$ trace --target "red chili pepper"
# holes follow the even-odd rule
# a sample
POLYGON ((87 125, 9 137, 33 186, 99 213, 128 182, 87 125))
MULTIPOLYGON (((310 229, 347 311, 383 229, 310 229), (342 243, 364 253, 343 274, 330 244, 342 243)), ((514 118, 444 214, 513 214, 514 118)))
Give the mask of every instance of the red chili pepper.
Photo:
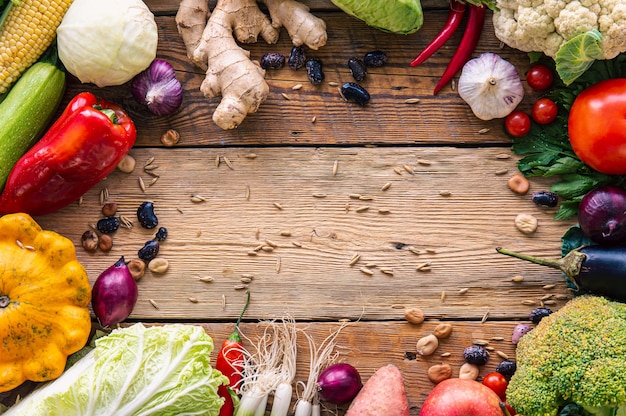
POLYGON ((440 48, 453 35, 459 26, 465 13, 466 7, 465 3, 462 3, 455 0, 450 0, 450 8, 447 21, 441 30, 424 49, 410 64, 411 67, 418 66, 426 60, 440 48))
POLYGON ((477 6, 472 4, 468 4, 468 17, 463 36, 456 51, 439 81, 434 90, 435 95, 446 85, 451 81, 454 76, 470 58, 478 43, 483 29, 486 11, 486 6, 477 6))
POLYGON ((76 200, 112 172, 134 144, 136 139, 136 129, 130 117, 118 106, 100 99, 88 92, 83 92, 73 98, 60 116, 44 135, 16 164, 11 171, 0 199, 0 214, 15 212, 23 212, 33 215, 43 215, 59 210, 76 200))
POLYGON ((218 395, 224 399, 224 403, 219 414, 221 416, 232 416, 234 413, 235 404, 232 396, 237 394, 238 388, 238 384, 242 378, 241 372, 243 365, 243 361, 242 340, 239 331, 239 325, 248 307, 250 299, 250 292, 247 292, 247 299, 243 309, 235 325, 235 329, 223 343, 217 357, 215 367, 218 370, 229 379, 229 385, 222 385, 218 387, 218 395))

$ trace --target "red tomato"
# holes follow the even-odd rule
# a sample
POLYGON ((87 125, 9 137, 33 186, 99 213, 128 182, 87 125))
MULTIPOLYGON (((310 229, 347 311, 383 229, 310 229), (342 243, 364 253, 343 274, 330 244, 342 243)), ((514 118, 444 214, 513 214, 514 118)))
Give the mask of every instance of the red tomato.
POLYGON ((576 97, 570 112, 568 122, 568 132, 572 148, 578 157, 586 164, 599 172, 611 175, 626 175, 626 78, 617 78, 599 82, 584 90, 576 97))
POLYGON ((531 111, 531 115, 534 121, 540 124, 548 124, 555 120, 557 116, 558 112, 558 108, 554 101, 548 98, 539 98, 534 104, 531 111))
POLYGON ((502 401, 506 401, 506 390, 508 385, 508 381, 506 379, 503 375, 499 373, 494 371, 487 374, 483 377, 482 384, 488 387, 492 390, 499 396, 502 401))
POLYGON ((531 125, 531 121, 529 116, 525 113, 519 110, 515 110, 505 118, 505 128, 508 133, 512 136, 517 137, 521 137, 525 135, 530 131, 531 125))
POLYGON ((538 91, 542 91, 548 89, 552 85, 554 77, 551 69, 541 64, 536 64, 531 67, 528 72, 526 76, 527 82, 531 88, 538 91))

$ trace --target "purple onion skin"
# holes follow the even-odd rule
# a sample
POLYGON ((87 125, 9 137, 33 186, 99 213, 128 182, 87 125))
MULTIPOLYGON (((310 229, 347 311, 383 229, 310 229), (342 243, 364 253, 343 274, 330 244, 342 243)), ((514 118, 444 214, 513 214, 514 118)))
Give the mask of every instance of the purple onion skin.
POLYGON ((131 82, 131 91, 134 98, 140 103, 147 106, 152 113, 159 116, 165 116, 173 114, 181 106, 183 97, 183 91, 182 86, 176 77, 175 70, 169 62, 159 59, 155 59, 147 69, 135 76, 131 82))
POLYGON ((317 383, 319 387, 319 395, 326 402, 339 405, 347 403, 353 400, 363 386, 359 372, 352 365, 345 363, 339 363, 331 365, 321 372, 318 378, 317 383))
POLYGON ((613 186, 604 186, 592 190, 583 197, 579 206, 578 217, 580 227, 584 234, 593 241, 599 244, 609 244, 622 243, 626 241, 626 190, 613 186))
POLYGON ((92 306, 94 313, 103 327, 107 327, 124 321, 131 313, 136 303, 138 296, 138 287, 129 270, 123 256, 116 263, 101 273, 96 280, 92 289, 92 306))

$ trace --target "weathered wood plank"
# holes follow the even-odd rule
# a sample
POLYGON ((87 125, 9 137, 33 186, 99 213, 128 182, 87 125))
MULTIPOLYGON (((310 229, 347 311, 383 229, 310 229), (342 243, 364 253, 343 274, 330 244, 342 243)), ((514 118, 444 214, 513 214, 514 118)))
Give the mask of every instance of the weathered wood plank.
MULTIPOLYGON (((457 377, 463 361, 463 349, 477 339, 482 339, 490 341, 489 347, 494 349, 490 359, 486 365, 481 368, 480 377, 494 370, 502 358, 494 352, 499 350, 514 360, 515 352, 510 340, 511 331, 517 322, 510 321, 494 322, 465 322, 445 321, 453 324, 453 332, 449 338, 442 340, 434 355, 426 357, 406 358, 415 352, 415 344, 419 338, 432 332, 436 325, 442 321, 429 320, 420 325, 413 325, 403 322, 354 322, 343 328, 336 340, 337 350, 340 354, 337 361, 349 363, 357 368, 364 383, 379 368, 388 364, 394 364, 402 371, 412 416, 417 416, 424 400, 434 385, 428 379, 426 374, 429 367, 436 364, 447 363, 453 368, 453 377, 457 377), (502 336, 502 341, 492 340, 502 336), (446 352, 451 355, 442 357, 446 352)), ((317 345, 340 328, 340 324, 331 322, 323 323, 299 323, 298 327, 312 337, 317 345)), ((212 355, 213 364, 221 342, 234 330, 234 323, 197 323, 203 326, 215 342, 215 349, 212 355)), ((298 336, 298 355, 296 381, 305 381, 308 376, 309 350, 308 344, 304 336, 298 336)), ((255 323, 242 322, 241 326, 245 347, 252 350, 261 326, 255 323)), ((20 388, 8 393, 0 393, 0 403, 13 404, 18 393, 25 394, 32 390, 33 384, 27 383, 20 388)), ((323 414, 344 415, 346 406, 337 407, 326 403, 323 414)), ((239 309, 243 306, 242 298, 234 302, 239 309)), ((256 301, 253 296, 252 303, 256 301)))
MULTIPOLYGON (((68 87, 67 99, 82 90, 91 90, 129 110, 138 127, 138 146, 159 146, 159 137, 168 129, 179 130, 185 146, 262 145, 367 144, 403 145, 409 144, 482 145, 486 144, 508 146, 510 141, 503 132, 501 120, 484 121, 477 119, 450 85, 434 97, 432 91, 462 36, 461 30, 424 64, 416 68, 409 67, 409 63, 439 30, 447 15, 446 10, 434 10, 420 31, 411 35, 394 35, 373 29, 341 12, 331 12, 323 16, 328 26, 329 40, 326 46, 308 54, 323 60, 327 82, 315 87, 308 80, 304 70, 294 71, 288 68, 266 73, 270 94, 257 113, 249 116, 237 130, 223 131, 210 120, 220 98, 204 98, 199 90, 204 74, 188 62, 172 16, 158 17, 160 39, 158 56, 173 63, 184 86, 183 110, 169 117, 159 117, 152 115, 131 97, 129 85, 99 89, 91 85, 82 85, 73 80, 68 87), (389 63, 381 68, 370 69, 367 79, 361 83, 371 93, 372 101, 364 108, 342 100, 337 87, 327 83, 352 81, 347 65, 348 58, 378 49, 385 51, 389 57, 389 63), (404 103, 409 98, 420 98, 417 104, 404 103), (291 90, 296 83, 304 86, 298 91, 291 90), (487 134, 477 134, 484 129, 490 130, 487 134)), ((529 62, 525 54, 506 48, 501 49, 489 19, 475 55, 489 51, 496 51, 515 64, 523 76, 529 62)), ((253 59, 260 59, 265 52, 276 51, 288 55, 292 45, 284 30, 277 45, 267 45, 262 42, 246 46, 253 59)), ((533 101, 529 98, 520 107, 525 108, 533 101)), ((527 87, 527 95, 533 95, 527 87)))
MULTIPOLYGON (((479 319, 488 309, 494 317, 512 319, 526 316, 529 309, 520 300, 545 296, 544 284, 558 284, 554 293, 566 293, 560 274, 496 254, 497 245, 542 256, 559 256, 559 237, 571 223, 552 221, 552 213, 533 205, 529 195, 519 197, 507 189, 506 180, 515 170, 515 157, 501 159, 502 149, 472 149, 403 147, 391 148, 280 148, 170 149, 132 149, 139 166, 133 174, 115 172, 83 198, 83 203, 39 219, 44 226, 64 234, 80 245, 80 235, 100 218, 100 191, 107 187, 111 200, 119 204, 119 213, 136 221, 133 230, 120 229, 114 237, 114 249, 109 253, 86 254, 80 247, 78 253, 92 280, 122 255, 130 260, 155 231, 139 228, 134 213, 143 200, 153 200, 161 223, 171 233, 161 247, 161 255, 170 261, 171 268, 165 276, 146 275, 140 283, 140 296, 133 319, 219 319, 236 317, 240 309, 229 305, 222 309, 222 294, 229 300, 240 295, 234 288, 243 274, 253 274, 254 280, 249 286, 257 300, 250 310, 250 316, 263 317, 288 312, 298 319, 337 319, 341 318, 398 319, 398 311, 391 306, 419 302, 430 316, 479 319), (524 235, 512 224, 516 215, 522 212, 532 213, 540 220, 536 234, 524 235), (159 167, 151 172, 161 175, 153 186, 149 186, 152 177, 141 169, 150 156, 159 167), (511 277, 520 273, 527 278, 523 284, 512 284, 511 277), (197 194, 207 199, 203 203, 190 202, 190 197, 197 194), (214 283, 199 282, 198 276, 214 276, 214 283), (137 183, 140 176, 148 186, 144 194, 137 183), (350 267, 351 258, 359 252, 361 261, 350 267), (430 263, 430 271, 417 271, 422 263, 430 263), (161 306, 157 311, 147 300, 152 298, 161 306), (373 275, 366 275, 360 268, 369 265, 373 275), (471 290, 462 296, 455 293, 466 286, 471 290), (187 301, 190 295, 201 300, 196 304, 187 301), (269 252, 259 246, 278 245, 269 252), (393 277, 380 271, 393 268, 393 277), (422 254, 413 254, 408 248, 418 248, 422 254), (444 291, 448 294, 444 303, 439 299, 444 291), (511 173, 497 175, 504 168, 511 173), (257 248, 257 256, 247 254, 257 248), (338 172, 333 177, 335 160, 338 172)), ((545 188, 547 182, 534 182, 531 191, 545 188)))

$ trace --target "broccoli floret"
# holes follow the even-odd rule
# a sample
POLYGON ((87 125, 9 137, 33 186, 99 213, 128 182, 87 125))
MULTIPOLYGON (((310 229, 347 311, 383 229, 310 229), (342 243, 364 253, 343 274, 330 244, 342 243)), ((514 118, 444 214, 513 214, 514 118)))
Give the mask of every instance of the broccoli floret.
POLYGON ((559 408, 569 403, 581 405, 590 415, 617 415, 626 414, 626 304, 612 301, 598 296, 587 295, 574 298, 556 312, 542 319, 535 329, 526 334, 517 345, 517 369, 510 381, 507 391, 507 399, 517 412, 526 416, 557 416, 559 408))

